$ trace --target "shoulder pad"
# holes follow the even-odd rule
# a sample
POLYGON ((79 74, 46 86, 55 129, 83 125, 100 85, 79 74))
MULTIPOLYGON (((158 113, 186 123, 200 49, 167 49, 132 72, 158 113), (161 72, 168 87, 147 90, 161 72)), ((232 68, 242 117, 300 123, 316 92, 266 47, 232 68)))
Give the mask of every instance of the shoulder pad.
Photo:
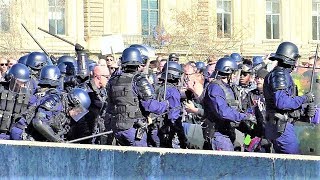
POLYGON ((54 111, 56 108, 60 103, 60 97, 58 95, 54 94, 51 95, 49 95, 46 99, 45 97, 40 106, 41 107, 49 111, 54 111))
POLYGON ((154 99, 154 89, 150 83, 148 81, 145 76, 139 75, 139 74, 134 77, 134 80, 137 88, 138 94, 143 100, 154 99))
POLYGON ((285 72, 283 68, 276 68, 271 72, 270 79, 271 77, 270 82, 274 91, 281 90, 283 90, 287 88, 288 86, 288 84, 285 72))

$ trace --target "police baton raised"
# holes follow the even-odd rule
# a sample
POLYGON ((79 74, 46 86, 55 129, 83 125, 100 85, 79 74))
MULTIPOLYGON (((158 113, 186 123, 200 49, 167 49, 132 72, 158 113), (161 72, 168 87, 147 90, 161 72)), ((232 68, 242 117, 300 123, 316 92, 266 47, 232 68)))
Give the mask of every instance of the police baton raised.
POLYGON ((52 55, 49 55, 49 54, 40 44, 29 31, 22 22, 21 24, 22 26, 27 32, 36 43, 48 57, 50 57, 51 60, 54 64, 56 62, 56 58, 52 55))
POLYGON ((310 88, 309 92, 312 92, 313 88, 313 83, 315 72, 316 62, 318 58, 318 43, 317 45, 315 55, 313 64, 312 73, 311 77, 310 88))
POLYGON ((75 44, 65 39, 60 37, 57 35, 50 33, 50 32, 39 27, 38 28, 38 29, 46 33, 59 39, 71 45, 75 46, 75 44))
POLYGON ((104 132, 88 136, 76 139, 69 141, 65 142, 68 143, 73 143, 88 139, 101 136, 111 134, 114 132, 112 131, 106 131, 108 132, 104 132))

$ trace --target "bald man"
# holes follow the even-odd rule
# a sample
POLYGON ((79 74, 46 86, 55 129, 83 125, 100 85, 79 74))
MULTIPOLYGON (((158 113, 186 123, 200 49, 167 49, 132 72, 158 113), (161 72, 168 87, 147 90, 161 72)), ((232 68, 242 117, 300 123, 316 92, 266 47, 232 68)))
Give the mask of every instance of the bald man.
MULTIPOLYGON (((99 133, 105 131, 105 113, 104 113, 106 105, 106 90, 105 88, 109 79, 110 75, 109 70, 106 66, 95 66, 93 70, 93 76, 91 80, 88 84, 88 93, 91 100, 91 104, 89 108, 89 112, 85 116, 83 120, 78 122, 71 128, 69 138, 71 139, 75 139, 88 136, 99 133)), ((106 139, 102 137, 96 137, 98 138, 89 139, 81 141, 78 143, 93 144, 106 144, 106 139)))
POLYGON ((93 75, 93 79, 94 83, 97 87, 98 89, 105 88, 110 77, 110 75, 109 68, 108 68, 105 66, 97 66, 94 68, 93 75))

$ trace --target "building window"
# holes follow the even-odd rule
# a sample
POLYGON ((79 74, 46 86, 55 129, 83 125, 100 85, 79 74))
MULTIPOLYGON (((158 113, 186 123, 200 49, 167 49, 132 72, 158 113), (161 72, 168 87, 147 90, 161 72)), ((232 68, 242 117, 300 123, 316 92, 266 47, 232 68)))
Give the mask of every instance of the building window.
POLYGON ((10 15, 9 10, 10 0, 0 0, 0 32, 8 32, 10 28, 10 15))
POLYGON ((280 4, 279 0, 266 0, 266 38, 269 39, 279 39, 280 25, 279 21, 280 19, 280 7, 279 9, 280 4))
POLYGON ((217 37, 220 38, 230 38, 231 36, 231 0, 217 0, 217 37))
POLYGON ((65 21, 65 0, 49 0, 49 32, 54 34, 65 35, 65 30, 66 26, 65 21))
POLYGON ((312 39, 315 40, 320 40, 320 0, 313 0, 312 3, 312 39))
POLYGON ((142 31, 142 35, 149 35, 153 34, 154 29, 159 23, 159 1, 157 0, 141 0, 141 13, 142 31))

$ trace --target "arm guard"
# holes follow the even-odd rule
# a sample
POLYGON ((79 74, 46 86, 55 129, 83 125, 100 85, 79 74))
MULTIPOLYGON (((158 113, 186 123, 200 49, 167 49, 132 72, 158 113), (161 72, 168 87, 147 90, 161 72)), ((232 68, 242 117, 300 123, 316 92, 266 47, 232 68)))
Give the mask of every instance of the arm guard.
POLYGON ((271 74, 271 78, 270 82, 272 86, 274 92, 275 91, 279 90, 283 90, 287 88, 288 88, 288 84, 284 70, 285 69, 276 68, 271 74))
POLYGON ((137 78, 135 78, 135 82, 137 90, 138 96, 144 100, 145 101, 150 99, 154 99, 154 90, 152 86, 145 77, 141 76, 137 76, 137 78))
POLYGON ((44 119, 46 118, 46 114, 42 112, 38 112, 32 122, 35 129, 41 134, 48 140, 54 142, 61 142, 61 140, 60 138, 56 136, 51 127, 47 124, 43 122, 43 118, 44 119))

